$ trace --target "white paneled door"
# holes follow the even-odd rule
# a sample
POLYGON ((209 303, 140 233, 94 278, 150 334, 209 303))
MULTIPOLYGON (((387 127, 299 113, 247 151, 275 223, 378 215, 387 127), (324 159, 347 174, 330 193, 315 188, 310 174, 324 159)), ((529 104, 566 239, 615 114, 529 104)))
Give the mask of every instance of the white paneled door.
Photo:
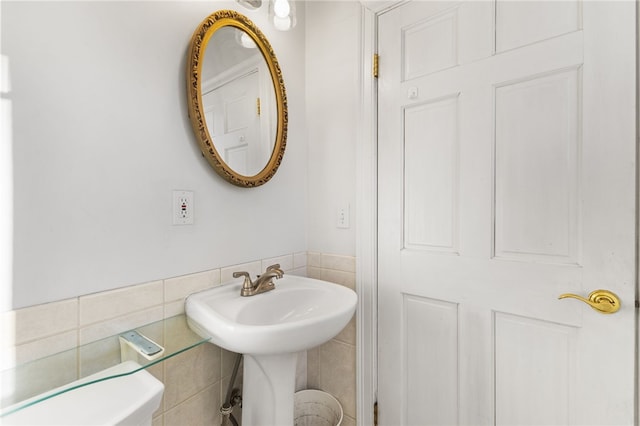
POLYGON ((215 142, 216 148, 226 164, 234 170, 244 176, 252 176, 258 173, 262 169, 264 162, 260 134, 261 121, 259 104, 260 94, 260 80, 259 70, 255 68, 247 72, 203 93, 202 97, 209 134, 215 142))
POLYGON ((453 2, 413 1, 380 14, 378 24, 379 77, 378 81, 379 165, 379 424, 385 425, 633 425, 634 419, 636 185, 635 116, 635 1, 541 1, 453 2), (585 297, 598 288, 618 294, 622 307, 614 314, 602 314, 576 298, 558 299, 565 292, 585 297))

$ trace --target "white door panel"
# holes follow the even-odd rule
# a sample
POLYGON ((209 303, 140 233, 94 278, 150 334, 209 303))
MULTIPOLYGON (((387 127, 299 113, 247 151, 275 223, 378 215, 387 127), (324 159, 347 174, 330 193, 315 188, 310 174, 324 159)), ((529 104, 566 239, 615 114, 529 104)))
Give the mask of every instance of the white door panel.
POLYGON ((458 253, 458 238, 457 207, 459 194, 458 187, 459 170, 458 165, 459 152, 458 143, 458 99, 456 95, 406 107, 403 112, 405 139, 405 171, 404 248, 425 249, 458 253))
POLYGON ((203 102, 210 134, 215 143, 221 157, 228 166, 242 175, 252 176, 260 171, 264 164, 263 160, 262 143, 260 135, 261 118, 257 106, 257 101, 260 97, 260 68, 254 68, 245 74, 228 81, 210 90, 203 94, 203 102))
POLYGON ((572 1, 527 1, 523 2, 501 1, 496 2, 496 51, 500 52, 540 41, 564 34, 579 30, 582 24, 581 11, 581 1, 574 0, 572 1))
POLYGON ((379 16, 378 31, 380 62, 378 128, 379 180, 379 413, 381 425, 497 424, 502 425, 632 425, 634 413, 635 183, 635 11, 633 2, 472 2, 408 2, 379 16), (561 293, 585 295, 598 288, 610 289, 622 298, 622 309, 613 315, 602 315, 577 300, 557 300, 561 293))

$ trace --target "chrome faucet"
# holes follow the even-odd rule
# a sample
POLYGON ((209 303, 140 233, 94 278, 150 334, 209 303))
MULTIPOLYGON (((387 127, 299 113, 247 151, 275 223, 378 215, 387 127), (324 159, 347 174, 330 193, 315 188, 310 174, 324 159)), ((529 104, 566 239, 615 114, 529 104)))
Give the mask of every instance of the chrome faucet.
POLYGON ((249 272, 239 271, 233 273, 233 278, 245 277, 241 291, 241 296, 251 296, 275 289, 275 285, 273 282, 273 278, 279 279, 283 277, 284 273, 279 264, 276 264, 269 266, 263 274, 257 276, 256 280, 252 283, 249 272))

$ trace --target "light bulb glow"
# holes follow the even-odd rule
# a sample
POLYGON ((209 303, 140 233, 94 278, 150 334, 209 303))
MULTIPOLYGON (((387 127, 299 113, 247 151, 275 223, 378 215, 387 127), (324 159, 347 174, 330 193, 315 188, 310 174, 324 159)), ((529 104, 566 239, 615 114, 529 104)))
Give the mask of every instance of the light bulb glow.
POLYGON ((279 18, 286 18, 289 16, 291 8, 289 3, 288 0, 274 0, 273 9, 275 15, 279 18))
POLYGON ((257 46, 253 39, 247 34, 243 32, 240 38, 241 45, 246 48, 257 48, 257 46))
POLYGON ((274 26, 277 30, 284 31, 286 31, 292 28, 292 22, 290 17, 289 16, 282 18, 275 16, 273 18, 274 26))

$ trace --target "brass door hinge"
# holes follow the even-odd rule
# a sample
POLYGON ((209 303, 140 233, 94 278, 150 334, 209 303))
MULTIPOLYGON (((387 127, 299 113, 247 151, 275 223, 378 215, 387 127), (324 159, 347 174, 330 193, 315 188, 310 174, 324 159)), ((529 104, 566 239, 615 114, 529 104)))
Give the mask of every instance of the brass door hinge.
POLYGON ((373 56, 373 76, 374 78, 378 78, 379 74, 379 56, 376 52, 373 56))
POLYGON ((260 116, 261 114, 261 102, 259 96, 257 99, 257 115, 260 116))
POLYGON ((377 400, 374 404, 373 411, 374 415, 373 418, 374 422, 374 426, 377 426, 378 424, 378 405, 377 400))

